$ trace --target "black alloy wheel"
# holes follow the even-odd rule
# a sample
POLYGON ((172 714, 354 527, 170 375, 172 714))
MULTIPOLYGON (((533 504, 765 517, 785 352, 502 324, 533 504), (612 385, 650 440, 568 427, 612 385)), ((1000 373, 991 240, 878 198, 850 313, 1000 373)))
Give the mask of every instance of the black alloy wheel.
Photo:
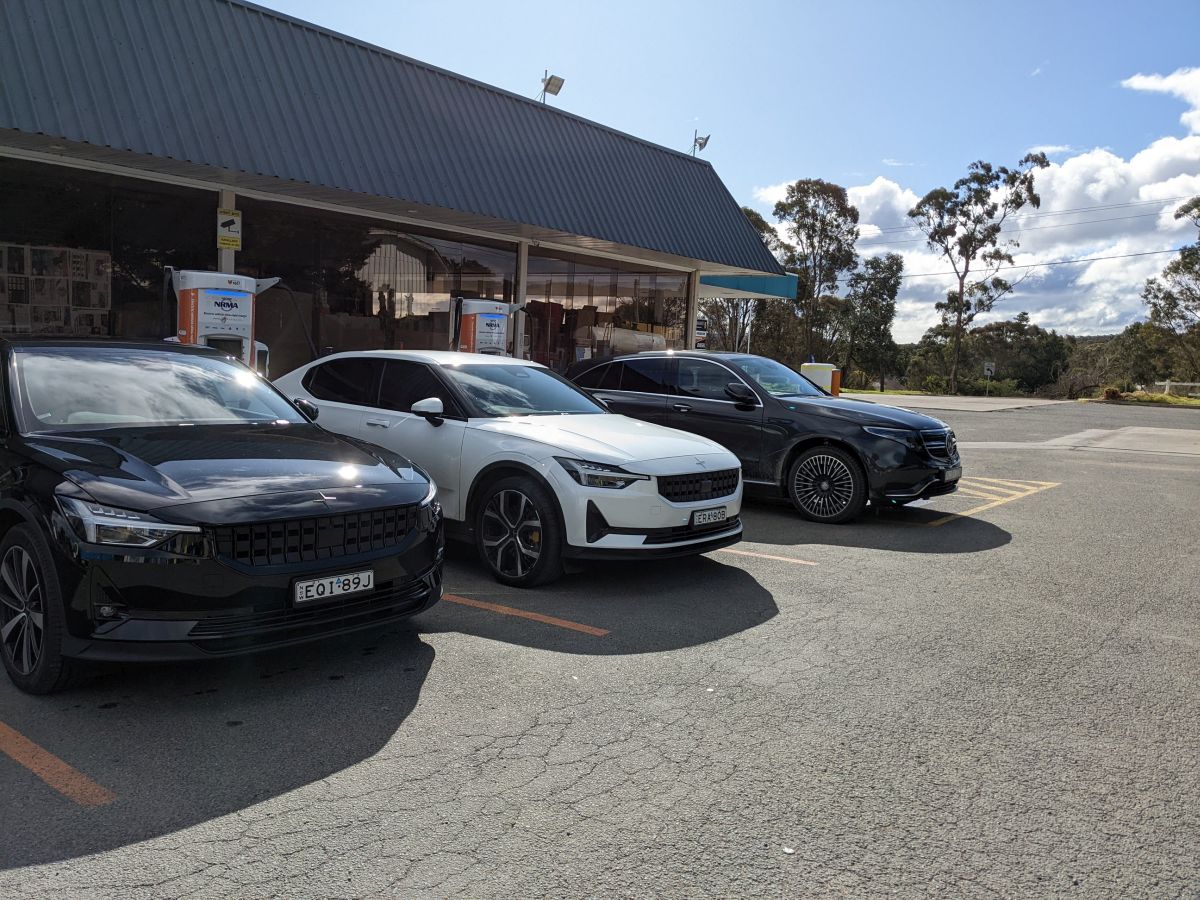
POLYGON ((790 499, 800 514, 811 521, 827 523, 843 523, 856 518, 866 505, 866 488, 865 477, 857 461, 842 449, 829 446, 813 447, 799 455, 790 468, 786 487, 790 499))
POLYGON ((482 560, 491 570, 498 581, 512 586, 531 587, 551 582, 562 574, 561 550, 562 536, 554 500, 546 489, 530 477, 516 476, 502 479, 487 487, 481 495, 476 525, 476 542, 482 560))
POLYGON ((60 588, 48 549, 32 526, 20 525, 11 529, 0 544, 0 657, 12 681, 22 690, 37 694, 51 693, 65 686, 71 681, 75 671, 72 661, 61 657, 62 612, 60 588))

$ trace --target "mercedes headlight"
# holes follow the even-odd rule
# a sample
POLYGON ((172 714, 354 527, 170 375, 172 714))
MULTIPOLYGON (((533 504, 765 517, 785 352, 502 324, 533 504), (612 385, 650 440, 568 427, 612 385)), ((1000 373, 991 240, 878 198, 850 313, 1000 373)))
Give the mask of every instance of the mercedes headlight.
POLYGON ((577 483, 588 487, 614 489, 622 489, 635 482, 649 480, 649 476, 628 472, 618 466, 568 458, 555 457, 555 459, 577 483))
POLYGON ((863 430, 875 436, 896 441, 914 449, 920 449, 921 445, 920 433, 912 429, 876 426, 863 426, 863 430))
POLYGON ((58 501, 65 516, 80 539, 90 543, 143 548, 150 547, 181 533, 198 533, 202 530, 197 526, 161 522, 148 514, 104 505, 94 501, 68 497, 58 496, 58 501))

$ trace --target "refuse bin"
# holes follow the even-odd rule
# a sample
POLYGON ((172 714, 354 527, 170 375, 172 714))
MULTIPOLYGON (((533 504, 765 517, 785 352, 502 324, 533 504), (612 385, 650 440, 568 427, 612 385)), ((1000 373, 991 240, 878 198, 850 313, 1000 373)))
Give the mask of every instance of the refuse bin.
POLYGON ((834 365, 827 363, 803 363, 801 367, 801 374, 822 388, 832 393, 832 382, 833 372, 838 368, 834 365))

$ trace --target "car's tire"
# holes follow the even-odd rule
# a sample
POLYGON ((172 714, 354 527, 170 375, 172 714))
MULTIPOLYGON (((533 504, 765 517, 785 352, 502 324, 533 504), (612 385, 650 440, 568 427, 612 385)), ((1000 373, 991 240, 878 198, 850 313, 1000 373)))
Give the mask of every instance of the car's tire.
POLYGON ((0 657, 10 678, 19 689, 32 694, 48 694, 65 688, 75 680, 79 670, 77 661, 63 657, 61 650, 65 621, 60 582, 49 548, 33 526, 23 524, 11 528, 0 543, 0 657))
POLYGON ((802 516, 811 521, 830 524, 836 524, 851 521, 860 515, 867 502, 867 487, 865 474, 858 462, 851 454, 838 447, 823 445, 811 448, 799 454, 788 469, 785 490, 793 505, 802 516))
POLYGON ((499 582, 510 586, 528 588, 546 584, 563 575, 562 549, 564 538, 558 506, 550 491, 531 476, 516 475, 499 479, 485 486, 479 497, 475 520, 475 542, 481 560, 499 582))

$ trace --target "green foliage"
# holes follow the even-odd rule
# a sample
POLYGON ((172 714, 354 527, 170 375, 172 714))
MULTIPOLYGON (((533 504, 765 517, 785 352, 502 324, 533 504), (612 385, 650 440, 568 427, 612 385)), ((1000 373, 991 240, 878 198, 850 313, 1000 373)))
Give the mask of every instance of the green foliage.
MULTIPOLYGON (((1147 281, 1143 291, 1143 298, 1150 310, 1150 322, 1170 334, 1172 348, 1182 367, 1181 373, 1188 380, 1200 380, 1200 239, 1194 244, 1183 247, 1177 257, 1167 264, 1160 276, 1147 281)), ((1200 195, 1183 204, 1174 214, 1177 219, 1189 219, 1200 229, 1200 195)))
POLYGON ((790 241, 783 243, 780 251, 786 268, 798 276, 797 305, 803 320, 803 352, 806 356, 828 349, 819 345, 819 334, 831 324, 830 304, 822 301, 836 294, 840 281, 855 267, 856 257, 854 247, 858 237, 859 210, 850 203, 845 187, 818 179, 802 179, 788 186, 784 199, 775 204, 774 215, 783 224, 790 241))
POLYGON ((958 284, 937 307, 942 314, 943 322, 951 327, 949 378, 950 391, 956 391, 964 331, 979 314, 990 311, 998 300, 1012 290, 1012 284, 997 275, 1001 267, 1013 263, 1011 251, 1018 246, 1016 240, 1002 240, 1002 228, 1008 216, 1027 206, 1040 207, 1040 198, 1034 188, 1034 172, 1049 165, 1046 155, 1031 153, 1022 158, 1014 168, 998 167, 981 160, 968 166, 968 174, 956 181, 952 188, 936 188, 925 195, 908 214, 925 236, 929 248, 939 254, 952 269, 958 284))
POLYGON ((891 336, 891 328, 896 314, 896 299, 903 271, 903 260, 898 254, 891 253, 865 259, 849 277, 846 296, 840 303, 835 314, 836 329, 835 340, 837 359, 843 371, 848 372, 853 362, 874 372, 886 371, 893 362, 896 346, 891 336))

